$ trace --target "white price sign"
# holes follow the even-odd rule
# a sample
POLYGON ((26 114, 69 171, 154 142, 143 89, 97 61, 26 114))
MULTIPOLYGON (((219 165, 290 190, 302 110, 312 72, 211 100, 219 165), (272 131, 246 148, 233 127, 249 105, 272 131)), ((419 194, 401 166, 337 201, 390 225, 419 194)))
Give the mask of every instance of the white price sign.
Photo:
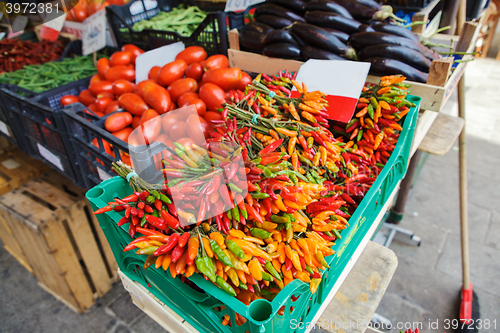
POLYGON ((85 55, 98 51, 106 46, 106 19, 105 10, 103 9, 94 14, 83 21, 82 53, 85 55))
POLYGON ((248 7, 254 4, 263 2, 265 0, 227 0, 225 10, 226 12, 235 11, 239 11, 244 10, 248 7))

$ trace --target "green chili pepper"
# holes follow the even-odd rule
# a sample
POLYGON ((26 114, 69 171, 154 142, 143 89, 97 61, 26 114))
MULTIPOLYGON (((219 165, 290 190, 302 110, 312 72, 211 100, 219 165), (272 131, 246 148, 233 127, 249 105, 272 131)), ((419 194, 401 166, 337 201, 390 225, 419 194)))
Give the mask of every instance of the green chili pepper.
POLYGON ((261 162, 262 159, 260 157, 258 158, 250 161, 253 163, 257 165, 261 162))
POLYGON ((276 270, 270 261, 266 261, 266 262, 265 266, 269 273, 275 278, 280 281, 282 281, 282 279, 280 275, 276 270))
POLYGON ((296 220, 293 215, 287 213, 283 213, 283 216, 287 217, 291 222, 296 222, 296 220))
POLYGON ((197 257, 195 260, 195 264, 199 272, 200 272, 209 278, 210 280, 211 281, 215 283, 216 282, 215 273, 215 272, 211 270, 209 266, 208 266, 205 258, 211 259, 207 256, 203 256, 205 257, 197 257))
POLYGON ((154 255, 154 252, 160 247, 156 246, 150 246, 152 247, 141 248, 143 249, 138 249, 136 252, 136 254, 141 255, 154 255))
POLYGON ((381 163, 378 163, 377 161, 376 166, 382 168, 385 166, 381 163))
POLYGON ((217 255, 218 260, 225 265, 230 267, 234 268, 234 266, 230 259, 222 250, 219 246, 214 240, 210 239, 210 241, 209 242, 213 252, 217 255))
POLYGON ((237 286, 241 289, 248 290, 248 287, 240 281, 239 282, 239 286, 237 286))
POLYGON ((265 230, 257 228, 251 228, 250 231, 251 235, 258 238, 263 239, 269 239, 272 235, 272 233, 270 233, 265 230))
POLYGON ((164 194, 160 194, 160 200, 165 203, 170 204, 172 203, 170 199, 165 195, 164 194))
POLYGON ((359 130, 358 134, 357 135, 357 141, 361 141, 361 140, 363 136, 363 130, 359 130))
POLYGON ((245 258, 245 254, 244 252, 234 241, 225 239, 225 243, 228 249, 241 259, 245 258))
POLYGON ((380 101, 381 100, 387 102, 388 104, 392 104, 396 103, 396 100, 394 99, 389 98, 383 95, 378 97, 380 101))
POLYGON ((374 117, 374 110, 372 105, 370 104, 369 106, 368 104, 367 111, 371 119, 375 118, 374 117))
POLYGON ((346 126, 347 129, 351 127, 357 120, 356 118, 353 118, 346 126))
POLYGON ((332 232, 336 238, 341 239, 342 239, 340 232, 336 229, 333 229, 332 232))
POLYGON ((260 192, 256 193, 251 192, 253 193, 251 193, 252 198, 257 199, 262 199, 269 198, 269 194, 260 192))
POLYGON ((146 219, 146 215, 144 215, 140 222, 140 226, 143 227, 145 227, 143 226, 147 223, 146 219))
POLYGON ((315 184, 317 184, 317 182, 314 178, 310 173, 307 173, 306 176, 309 182, 315 184))
POLYGON ((275 215, 271 215, 271 221, 275 223, 286 223, 291 221, 287 218, 287 217, 275 215))
POLYGON ((155 200, 155 198, 151 195, 149 195, 146 199, 147 202, 149 203, 154 204, 155 200))
POLYGON ((309 274, 314 275, 314 273, 312 269, 307 264, 305 269, 309 274))
POLYGON ((374 107, 372 108, 377 109, 378 105, 378 101, 377 100, 375 97, 371 97, 370 100, 370 104, 374 107))
POLYGON ((268 281, 270 282, 274 281, 274 279, 272 275, 264 271, 260 272, 262 273, 262 278, 264 281, 268 281))
POLYGON ((232 220, 233 216, 232 215, 232 209, 228 209, 226 213, 229 219, 232 220))
POLYGON ((263 174, 268 178, 273 178, 273 173, 270 169, 265 166, 260 165, 257 167, 261 169, 262 171, 263 169, 263 174))
POLYGON ((307 138, 307 142, 308 148, 311 148, 312 147, 314 142, 314 139, 311 135, 311 137, 307 138))
POLYGON ((307 165, 312 167, 313 165, 313 163, 308 159, 301 154, 298 154, 298 159, 299 157, 300 162, 307 164, 307 165))
POLYGON ((221 289, 229 294, 234 297, 238 296, 237 295, 234 289, 221 277, 217 275, 216 278, 216 283, 220 288, 221 289))

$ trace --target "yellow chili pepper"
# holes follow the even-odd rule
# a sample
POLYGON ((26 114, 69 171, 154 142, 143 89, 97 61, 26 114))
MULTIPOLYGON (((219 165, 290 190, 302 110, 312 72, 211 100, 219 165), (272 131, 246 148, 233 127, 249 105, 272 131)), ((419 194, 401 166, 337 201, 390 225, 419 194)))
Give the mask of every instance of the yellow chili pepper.
POLYGON ((321 278, 312 278, 310 284, 310 291, 313 295, 316 292, 321 281, 321 278))
POLYGON ((239 239, 246 237, 246 235, 243 231, 235 229, 230 229, 228 234, 239 239))
POLYGON ((289 137, 295 137, 297 136, 297 132, 292 130, 290 130, 283 128, 277 128, 276 131, 279 132, 279 133, 289 137))
POLYGON ((269 106, 269 101, 268 101, 260 95, 258 97, 259 102, 263 105, 265 106, 269 106))
POLYGON ((255 243, 261 245, 265 245, 264 241, 263 240, 258 238, 245 236, 244 238, 243 236, 243 240, 244 240, 255 243))
POLYGON ((280 138, 278 134, 275 130, 271 129, 270 131, 269 129, 269 133, 272 138, 276 140, 279 140, 280 138))
POLYGON ((248 267, 250 271, 250 273, 255 280, 260 281, 262 280, 262 273, 260 265, 260 263, 255 258, 251 260, 250 261, 248 267))
POLYGON ((233 268, 231 268, 226 272, 229 278, 233 284, 235 286, 239 286, 239 280, 238 276, 236 272, 233 268))
POLYGON ((225 243, 224 242, 224 236, 218 232, 212 232, 210 235, 210 239, 214 240, 217 243, 221 249, 225 249, 226 247, 225 243))
POLYGON ((274 202, 278 208, 282 211, 286 212, 287 210, 287 208, 283 202, 283 201, 280 195, 276 195, 277 197, 277 198, 274 202))
POLYGON ((280 253, 280 257, 278 258, 280 263, 282 264, 284 263, 286 258, 285 249, 285 243, 282 242, 278 244, 278 250, 276 250, 280 253))
POLYGON ((291 256, 291 260, 293 265, 298 271, 302 271, 302 267, 300 261, 299 256, 297 252, 293 250, 290 251, 292 251, 291 256))
POLYGON ((317 122, 314 116, 310 113, 306 111, 302 111, 301 114, 302 117, 309 121, 313 123, 316 123, 317 122))
POLYGON ((320 152, 316 152, 316 154, 314 156, 313 161, 313 165, 315 166, 319 166, 319 162, 321 157, 321 153, 320 152))
POLYGON ((292 271, 291 270, 287 271, 286 269, 286 265, 283 264, 281 270, 285 278, 293 279, 292 271))

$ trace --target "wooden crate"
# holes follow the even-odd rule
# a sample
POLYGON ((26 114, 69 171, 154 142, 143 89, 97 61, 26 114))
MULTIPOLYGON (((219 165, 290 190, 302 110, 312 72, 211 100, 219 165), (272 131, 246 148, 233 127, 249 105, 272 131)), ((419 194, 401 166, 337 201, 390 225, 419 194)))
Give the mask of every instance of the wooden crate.
POLYGON ((99 234, 101 231, 81 190, 72 184, 65 184, 66 180, 58 174, 50 174, 41 178, 31 180, 19 188, 0 197, 0 221, 7 226, 19 245, 18 252, 15 256, 28 263, 42 287, 77 313, 82 313, 94 304, 96 299, 110 290, 116 278, 116 264, 112 255, 110 260, 106 252, 109 248, 104 236, 99 234), (47 180, 56 182, 57 186, 50 184, 47 180))
MULTIPOLYGON (((412 84, 411 93, 422 98, 421 110, 440 111, 451 95, 463 74, 467 63, 460 63, 452 73, 451 68, 452 63, 447 59, 433 61, 430 69, 428 83, 423 83, 408 81, 404 83, 412 84)), ((230 48, 228 52, 229 63, 231 67, 237 67, 244 71, 269 74, 275 74, 282 70, 297 71, 303 63, 299 61, 275 58, 270 58, 259 54, 242 51, 239 48, 239 38, 237 29, 229 30, 229 40, 230 48)), ((475 40, 477 35, 479 23, 467 22, 460 37, 454 36, 439 36, 440 40, 453 42, 457 41, 455 48, 456 51, 465 52, 463 51, 471 52, 474 48, 475 40)), ((379 83, 380 76, 368 75, 367 82, 372 83, 379 83)), ((473 56, 467 56, 463 59, 466 59, 473 56)))
POLYGON ((6 149, 5 152, 0 155, 0 196, 19 187, 28 181, 39 176, 44 172, 50 168, 42 162, 30 157, 18 149, 17 148, 10 150, 6 149))

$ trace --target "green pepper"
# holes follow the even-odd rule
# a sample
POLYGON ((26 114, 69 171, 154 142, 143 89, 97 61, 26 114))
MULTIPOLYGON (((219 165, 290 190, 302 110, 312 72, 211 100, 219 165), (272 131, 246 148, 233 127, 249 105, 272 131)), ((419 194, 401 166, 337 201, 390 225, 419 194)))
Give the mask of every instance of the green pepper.
POLYGON ((354 118, 346 125, 346 129, 350 128, 357 120, 358 119, 354 118))
POLYGON ((268 178, 273 178, 273 173, 270 169, 265 166, 261 165, 258 166, 259 169, 263 170, 263 174, 268 178))
POLYGON ((272 235, 272 233, 270 233, 265 230, 257 228, 250 228, 250 232, 252 236, 261 239, 269 239, 272 235))
POLYGON ((232 215, 232 209, 230 209, 226 211, 226 213, 229 219, 232 220, 233 216, 232 215))
POLYGON ((219 287, 221 289, 229 294, 234 297, 238 296, 237 295, 234 289, 221 277, 217 275, 216 278, 216 283, 219 287))
POLYGON ((155 200, 155 198, 151 195, 149 195, 146 199, 147 202, 149 203, 154 204, 155 200))
POLYGON ((242 262, 240 260, 233 252, 229 251, 228 250, 229 257, 233 265, 235 270, 245 271, 246 269, 245 264, 242 262))
POLYGON ((317 182, 314 178, 310 173, 307 173, 306 176, 309 182, 315 184, 317 184, 317 182))
POLYGON ((361 141, 361 140, 363 137, 363 130, 359 130, 358 134, 357 135, 357 141, 361 141))
POLYGON ((270 274, 264 271, 260 272, 262 273, 262 279, 265 281, 273 282, 273 276, 270 274))
POLYGON ((241 207, 239 210, 242 216, 246 219, 248 218, 248 214, 246 208, 247 207, 243 207, 246 209, 242 210, 241 207))
POLYGON ((290 221, 287 221, 285 224, 285 230, 289 230, 292 226, 290 221))
POLYGON ((226 245, 229 250, 241 259, 245 258, 245 254, 244 252, 234 241, 226 239, 225 242, 226 245))
POLYGON ((273 165, 268 166, 268 169, 273 172, 278 172, 286 169, 288 167, 282 163, 281 164, 273 165))
MULTIPOLYGON (((296 177, 300 178, 302 180, 307 182, 308 181, 306 177, 305 177, 301 174, 298 172, 294 170, 284 170, 276 173, 276 175, 282 175, 282 174, 286 175, 291 178, 295 176, 296 177)), ((300 154, 299 156, 301 156, 300 154)))
POLYGON ((312 161, 311 161, 305 157, 301 154, 297 154, 300 161, 301 162, 307 164, 307 165, 312 167, 313 165, 312 161))
POLYGON ((377 161, 376 165, 377 167, 382 168, 385 166, 381 163, 378 163, 377 161))
POLYGON ((323 185, 322 184, 324 180, 322 177, 320 177, 318 173, 314 170, 313 170, 310 172, 312 176, 317 182, 317 184, 323 185))
POLYGON ((336 229, 333 229, 332 232, 335 237, 339 239, 342 239, 340 232, 336 229))
POLYGON ((172 203, 170 199, 165 195, 164 194, 160 194, 160 200, 165 203, 170 204, 172 203))
POLYGON ((371 119, 375 118, 374 117, 374 109, 372 105, 370 104, 369 106, 368 104, 367 111, 371 119))
POLYGON ((314 275, 314 273, 312 269, 307 264, 305 269, 309 274, 314 275))
POLYGON ((262 159, 260 157, 258 158, 250 161, 253 163, 257 165, 261 162, 262 159))
POLYGON ((283 213, 283 216, 287 217, 291 222, 296 222, 296 220, 294 216, 290 214, 286 213, 283 213))
POLYGON ((215 272, 211 270, 211 268, 207 265, 206 258, 211 259, 207 256, 203 256, 205 257, 198 257, 195 259, 195 264, 199 272, 203 274, 213 282, 215 283, 216 281, 215 272))
POLYGON ((395 83, 391 85, 395 86, 409 88, 412 86, 409 84, 399 83, 395 83))
POLYGON ((232 216, 235 220, 239 222, 240 221, 240 217, 238 205, 235 204, 233 209, 232 210, 232 216))
POLYGON ((282 279, 280 275, 276 270, 270 261, 266 261, 266 262, 265 266, 269 273, 275 278, 280 281, 282 281, 282 279))
POLYGON ((232 183, 229 183, 228 186, 231 190, 237 193, 239 193, 243 192, 242 189, 241 189, 236 185, 232 183))
POLYGON ((371 97, 370 100, 370 104, 374 107, 372 108, 377 109, 378 107, 378 102, 376 98, 375 97, 371 97))
POLYGON ((381 100, 387 102, 388 104, 392 104, 396 103, 396 100, 394 99, 388 98, 390 97, 386 97, 383 95, 378 97, 380 101, 381 100))
POLYGON ((307 144, 308 148, 311 148, 312 147, 314 142, 314 138, 312 136, 308 138, 307 139, 307 144))
POLYGON ((241 289, 248 290, 248 288, 245 284, 240 281, 239 282, 239 286, 237 286, 241 289))
POLYGON ((219 246, 214 240, 210 239, 209 242, 213 252, 217 255, 218 260, 225 265, 230 267, 233 268, 234 268, 234 266, 230 259, 222 250, 219 246))
POLYGON ((270 194, 259 192, 257 193, 251 193, 252 198, 257 199, 263 199, 271 197, 268 195, 270 194))
POLYGON ((146 218, 146 213, 141 220, 140 222, 140 226, 143 227, 145 227, 143 226, 147 223, 146 218))
POLYGON ((154 252, 160 247, 156 246, 151 246, 146 248, 138 249, 136 252, 136 254, 141 255, 154 255, 154 252))
POLYGON ((291 221, 287 218, 287 217, 275 215, 271 215, 271 221, 277 223, 286 223, 291 221))

